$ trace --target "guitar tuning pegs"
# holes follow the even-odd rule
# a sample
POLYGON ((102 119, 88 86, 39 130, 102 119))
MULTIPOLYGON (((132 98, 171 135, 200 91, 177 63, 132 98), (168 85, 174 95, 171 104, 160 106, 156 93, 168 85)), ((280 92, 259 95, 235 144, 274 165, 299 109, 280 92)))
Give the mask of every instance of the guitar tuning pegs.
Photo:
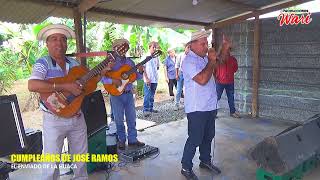
POLYGON ((115 56, 114 58, 113 53, 108 53, 108 57, 107 58, 114 60, 115 60, 115 56))

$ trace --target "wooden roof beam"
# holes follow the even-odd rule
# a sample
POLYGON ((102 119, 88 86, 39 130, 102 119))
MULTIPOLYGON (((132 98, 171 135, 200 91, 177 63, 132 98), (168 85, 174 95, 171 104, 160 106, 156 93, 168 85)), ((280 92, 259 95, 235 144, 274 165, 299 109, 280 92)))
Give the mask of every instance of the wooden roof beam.
MULTIPOLYGON (((27 1, 39 4, 50 6, 64 7, 67 8, 73 8, 77 6, 75 3, 60 1, 59 2, 50 0, 25 0, 23 1, 27 1)), ((15 0, 17 1, 19 0, 15 0)))
POLYGON ((96 5, 96 4, 100 2, 102 0, 82 0, 79 5, 79 7, 78 5, 80 13, 84 13, 85 12, 96 5))

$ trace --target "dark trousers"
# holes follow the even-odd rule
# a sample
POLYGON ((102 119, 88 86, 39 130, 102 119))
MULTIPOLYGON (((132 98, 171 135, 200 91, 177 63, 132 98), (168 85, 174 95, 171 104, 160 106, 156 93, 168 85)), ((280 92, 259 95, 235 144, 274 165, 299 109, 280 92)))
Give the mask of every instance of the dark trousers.
POLYGON ((211 162, 211 142, 215 135, 215 119, 217 111, 213 110, 214 111, 198 112, 187 113, 188 125, 188 138, 185 145, 182 159, 181 164, 182 162, 182 168, 188 170, 192 169, 193 165, 192 160, 195 154, 197 146, 199 148, 200 156, 199 158, 201 162, 207 163, 211 162))
POLYGON ((235 110, 234 95, 234 86, 233 82, 232 84, 224 84, 216 83, 216 87, 217 93, 218 101, 220 100, 223 93, 224 89, 226 90, 230 112, 230 114, 231 114, 235 113, 236 109, 235 110))
POLYGON ((173 89, 174 86, 177 90, 177 80, 175 79, 169 79, 168 88, 169 86, 169 94, 170 96, 174 96, 173 89))

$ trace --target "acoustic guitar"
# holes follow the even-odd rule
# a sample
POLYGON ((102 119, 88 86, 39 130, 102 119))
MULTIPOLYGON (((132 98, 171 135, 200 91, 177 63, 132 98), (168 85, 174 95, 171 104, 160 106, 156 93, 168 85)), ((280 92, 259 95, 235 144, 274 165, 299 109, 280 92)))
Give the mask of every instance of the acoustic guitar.
POLYGON ((114 84, 104 84, 104 86, 105 90, 109 92, 111 95, 115 96, 119 96, 123 93, 125 89, 128 84, 134 82, 137 78, 136 71, 137 73, 137 67, 143 65, 149 61, 153 58, 160 56, 162 53, 162 51, 160 50, 156 50, 151 56, 147 56, 144 60, 133 67, 130 67, 132 66, 126 64, 122 66, 116 71, 110 71, 106 73, 106 76, 112 79, 116 79, 121 80, 122 84, 118 87, 114 84))
MULTIPOLYGON (((95 91, 97 87, 97 84, 100 80, 99 75, 101 71, 106 67, 109 62, 115 60, 114 56, 110 52, 105 60, 100 63, 91 70, 90 71, 84 66, 77 66, 70 69, 67 76, 48 79, 48 81, 57 84, 70 83, 75 82, 79 84, 83 88, 83 92, 80 95, 76 96, 71 93, 67 91, 59 91, 44 93, 40 93, 40 98, 44 106, 53 113, 61 117, 69 118, 75 115, 79 112, 83 100, 85 96, 95 91)), ((122 46, 112 53, 119 54, 123 55, 122 54, 126 52, 127 47, 124 45, 122 46)))

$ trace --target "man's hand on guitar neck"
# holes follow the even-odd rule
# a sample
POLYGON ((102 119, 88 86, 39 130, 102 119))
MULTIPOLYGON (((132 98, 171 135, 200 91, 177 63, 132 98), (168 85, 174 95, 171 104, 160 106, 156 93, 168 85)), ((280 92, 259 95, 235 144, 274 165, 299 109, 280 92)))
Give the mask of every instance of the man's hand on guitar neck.
POLYGON ((138 66, 137 65, 138 72, 142 74, 143 74, 144 70, 144 66, 142 65, 138 66))

